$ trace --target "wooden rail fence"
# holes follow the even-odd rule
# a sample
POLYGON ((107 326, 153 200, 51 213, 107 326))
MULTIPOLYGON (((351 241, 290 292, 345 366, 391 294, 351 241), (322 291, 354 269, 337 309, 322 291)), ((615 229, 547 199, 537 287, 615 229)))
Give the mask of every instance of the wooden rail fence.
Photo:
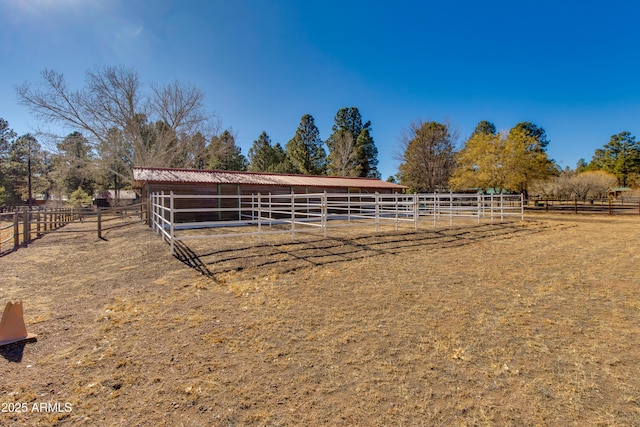
POLYGON ((605 198, 586 201, 580 201, 576 199, 536 198, 528 199, 525 204, 527 210, 536 211, 573 213, 576 214, 582 213, 591 214, 606 214, 610 215, 623 214, 640 214, 640 197, 615 198, 605 198))
POLYGON ((54 231, 58 230, 67 224, 76 221, 82 222, 88 225, 83 231, 97 231, 98 238, 102 238, 103 231, 136 222, 146 216, 144 203, 120 207, 98 208, 49 208, 29 210, 28 208, 16 208, 12 213, 0 213, 0 254, 17 249, 19 247, 26 247, 33 239, 54 231), (132 221, 124 221, 133 217, 138 218, 132 221), (119 223, 111 223, 119 219, 119 223), (96 223, 95 228, 90 225, 96 223))

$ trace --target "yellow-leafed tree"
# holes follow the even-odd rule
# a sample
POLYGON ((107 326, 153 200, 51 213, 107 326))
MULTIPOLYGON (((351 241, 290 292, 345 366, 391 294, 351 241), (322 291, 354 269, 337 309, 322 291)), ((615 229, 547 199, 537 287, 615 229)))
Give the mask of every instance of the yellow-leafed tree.
POLYGON ((456 158, 456 167, 449 182, 450 187, 454 190, 473 188, 485 190, 490 189, 497 192, 505 191, 526 193, 529 185, 534 180, 546 178, 554 174, 556 169, 554 163, 546 156, 545 145, 535 135, 531 135, 524 126, 517 126, 507 133, 474 132, 456 158))

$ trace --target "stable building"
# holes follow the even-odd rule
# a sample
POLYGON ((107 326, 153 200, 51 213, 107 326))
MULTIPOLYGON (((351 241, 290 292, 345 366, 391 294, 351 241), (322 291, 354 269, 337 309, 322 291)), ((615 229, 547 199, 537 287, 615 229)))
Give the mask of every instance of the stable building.
MULTIPOLYGON (((350 194, 359 193, 374 193, 387 194, 404 192, 407 187, 373 178, 322 176, 231 171, 139 167, 133 167, 134 187, 139 189, 143 203, 148 201, 152 193, 164 192, 165 196, 171 192, 180 195, 205 195, 238 196, 237 201, 228 197, 220 198, 194 199, 189 202, 189 207, 203 207, 232 209, 240 204, 241 196, 261 195, 314 194, 326 192, 331 194, 340 193, 350 194)), ((222 213, 219 219, 225 219, 222 213)))

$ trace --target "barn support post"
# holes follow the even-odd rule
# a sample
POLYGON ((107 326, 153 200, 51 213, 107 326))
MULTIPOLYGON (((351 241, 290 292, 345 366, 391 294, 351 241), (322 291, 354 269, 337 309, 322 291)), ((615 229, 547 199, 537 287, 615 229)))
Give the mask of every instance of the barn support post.
POLYGON ((170 251, 171 255, 174 255, 174 243, 175 239, 174 232, 174 194, 172 190, 170 193, 170 209, 169 213, 170 219, 169 217, 170 225, 169 223, 170 235, 170 251))
POLYGON ((251 218, 252 222, 255 221, 256 206, 255 203, 255 196, 252 192, 251 199, 251 218))
POLYGON ((237 198, 238 214, 238 221, 241 221, 242 219, 242 199, 240 193, 240 188, 238 184, 237 188, 238 200, 237 198))

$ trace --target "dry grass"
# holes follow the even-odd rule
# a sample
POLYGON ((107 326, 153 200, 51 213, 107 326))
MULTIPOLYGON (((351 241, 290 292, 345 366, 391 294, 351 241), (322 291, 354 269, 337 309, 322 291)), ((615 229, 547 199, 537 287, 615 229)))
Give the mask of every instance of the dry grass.
POLYGON ((331 232, 327 241, 311 235, 299 243, 279 238, 257 248, 253 242, 193 241, 181 249, 183 261, 196 265, 207 277, 168 255, 168 246, 142 224, 110 230, 102 242, 92 234, 54 233, 0 260, 0 302, 23 299, 29 331, 39 334, 37 343, 27 343, 20 363, 13 362, 19 349, 3 350, 1 361, 0 402, 71 402, 72 413, 0 414, 0 425, 374 425, 636 425, 640 423, 640 350, 635 346, 640 329, 639 218, 539 217, 520 223, 469 225, 462 228, 381 233, 373 237, 352 229, 331 232))

